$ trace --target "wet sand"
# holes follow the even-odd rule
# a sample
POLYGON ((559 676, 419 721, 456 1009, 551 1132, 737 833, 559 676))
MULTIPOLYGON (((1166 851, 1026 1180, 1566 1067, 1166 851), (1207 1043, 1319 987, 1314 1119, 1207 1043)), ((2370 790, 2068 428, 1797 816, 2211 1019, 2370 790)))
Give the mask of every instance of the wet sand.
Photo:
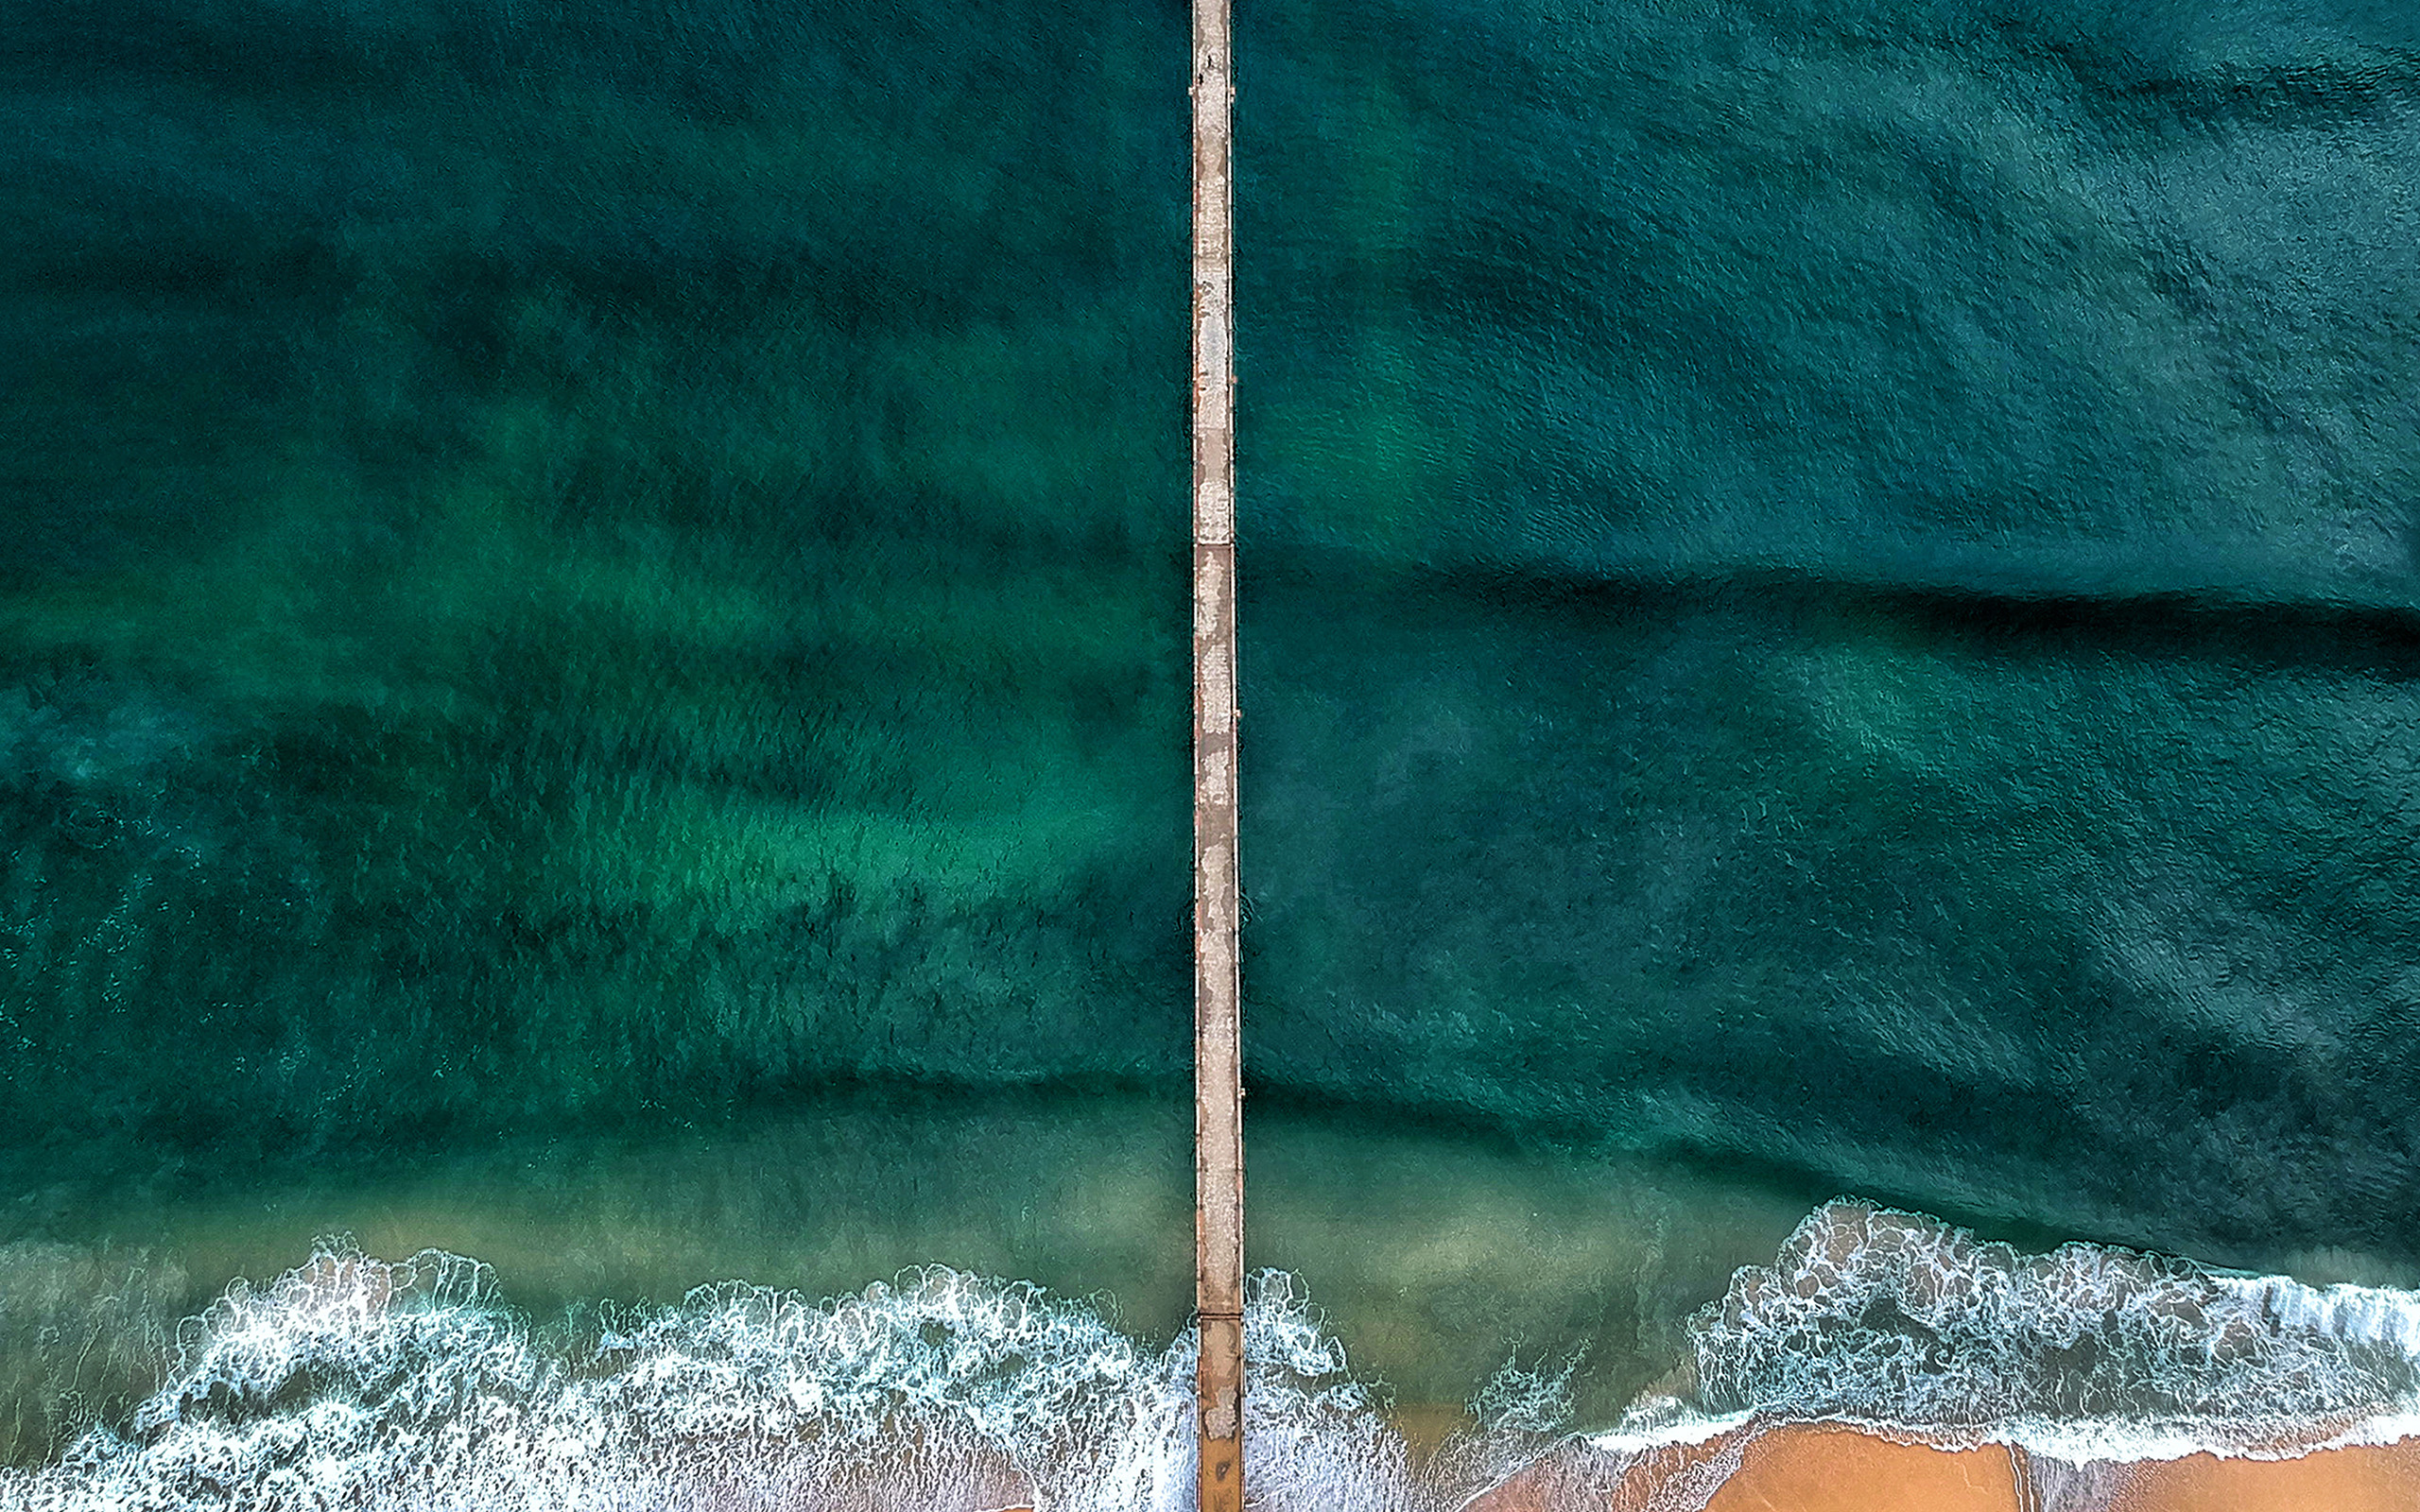
POLYGON ((2015 1473, 2010 1452, 1998 1446, 1954 1452, 1890 1441, 1849 1430, 1825 1427, 1780 1427, 1755 1435, 1745 1447, 1738 1469, 1723 1482, 1708 1504, 1707 1512, 2019 1512, 2015 1473))
POLYGON ((2076 1467, 1996 1446, 1957 1452, 1894 1441, 1835 1424, 1757 1424, 1699 1444, 1660 1449, 1635 1458, 1607 1454, 1580 1442, 1568 1445, 1473 1503, 1469 1512, 2411 1512, 2420 1506, 2420 1442, 2322 1451, 2284 1461, 2224 1459, 2205 1453, 2176 1460, 2076 1467))
POLYGON ((2410 1512, 2420 1505, 2420 1440, 2393 1445, 2325 1451, 2287 1461, 2251 1461, 2197 1454, 2178 1460, 2131 1468, 2126 1483, 2109 1501, 2109 1512, 2410 1512))

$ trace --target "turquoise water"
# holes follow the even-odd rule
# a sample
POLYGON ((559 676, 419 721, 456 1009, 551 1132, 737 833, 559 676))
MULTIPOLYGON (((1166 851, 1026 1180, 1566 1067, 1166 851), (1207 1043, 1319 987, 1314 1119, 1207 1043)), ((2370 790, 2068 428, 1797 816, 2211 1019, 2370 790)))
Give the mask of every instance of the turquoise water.
MULTIPOLYGON (((648 1505, 664 1455, 622 1439, 643 1397, 696 1448, 736 1435, 717 1497, 793 1496, 863 1473, 778 1445, 942 1443, 900 1505, 982 1495, 1005 1455, 1062 1507, 1166 1499, 1188 1292, 1184 13, 1174 7, 961 7, 90 1, 17 16, 0 41, 0 1428, 20 1503, 273 1504, 302 1465, 374 1502, 421 1472, 365 1445, 480 1421, 434 1496, 648 1505), (615 1444, 606 1480, 497 1482, 527 1434, 615 1444), (180 1481, 223 1431, 289 1456, 180 1481), (886 1375, 832 1341, 884 1333, 925 1365, 886 1375), (942 1264, 856 1312, 814 1306, 942 1264)), ((2420 574, 2413 542, 2416 34, 2377 8, 1402 4, 1239 13, 1238 204, 1251 1262, 1261 1267, 1273 1486, 1306 1505, 1438 1505, 1562 1426, 1608 1427, 1646 1391, 1711 1413, 1780 1403, 1980 1429, 1964 1381, 2030 1412, 2224 1436, 2238 1419, 2402 1410, 2408 1295, 2260 1292, 2270 1341, 2234 1374, 2076 1323, 2040 1265, 1919 1226, 1809 1306, 1776 1366, 1752 1276, 1851 1228, 1836 1195, 1937 1216, 2031 1256, 2124 1245, 2320 1282, 2420 1285, 2410 1035, 2420 1009, 2412 825, 2420 574), (1992 1366, 1856 1387, 1906 1316, 1992 1366), (1375 1414, 1472 1405, 1472 1431, 1428 1469, 1375 1414), (1913 1277, 1971 1274, 2024 1303, 1945 1320, 1913 1277), (2143 1368, 2057 1374, 2081 1336, 2143 1368)), ((2241 1301, 2124 1259, 2116 1317, 2241 1301)))

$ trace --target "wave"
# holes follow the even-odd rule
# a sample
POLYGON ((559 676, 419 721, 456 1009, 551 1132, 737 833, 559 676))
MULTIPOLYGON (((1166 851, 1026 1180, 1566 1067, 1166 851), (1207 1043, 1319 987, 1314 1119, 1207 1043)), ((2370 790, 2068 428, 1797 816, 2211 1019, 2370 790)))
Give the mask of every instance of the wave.
MULTIPOLYGON (((1094 1304, 935 1266, 833 1301, 733 1283, 700 1290, 670 1309, 593 1314, 544 1331, 500 1303, 488 1266, 437 1251, 391 1263, 334 1244, 265 1288, 239 1283, 187 1330, 172 1378, 118 1427, 94 1429, 56 1465, 0 1473, 0 1507, 31 1509, 645 1508, 966 1512, 1011 1505, 1076 1512, 1190 1507, 1194 1497, 1190 1423, 1195 1335, 1154 1349, 1122 1334, 1094 1304)), ((1421 1467, 1289 1276, 1256 1277, 1247 1317, 1249 1447, 1258 1506, 1409 1512, 1453 1506, 1504 1474, 1553 1417, 1556 1382, 1499 1379, 1495 1433, 1471 1433, 1421 1467)))
MULTIPOLYGON (((1173 1512, 1192 1505, 1191 1333, 1156 1346, 1124 1333, 1101 1304, 934 1265, 835 1300, 730 1282, 658 1309, 590 1308, 541 1328, 502 1302, 487 1265, 436 1251, 391 1263, 327 1243, 303 1265, 259 1288, 240 1282, 184 1330, 166 1383, 120 1421, 91 1431, 55 1464, 0 1472, 0 1508, 67 1512, 88 1509, 559 1508, 895 1512, 1173 1512)), ((1595 1504, 1630 1467, 1658 1462, 1658 1506, 1703 1505, 1757 1430, 1778 1421, 1842 1422, 1945 1448, 2001 1442, 2076 1468, 2210 1452, 2262 1458, 2420 1433, 2420 1294, 2228 1273, 2183 1260, 2077 1243, 2030 1255, 1920 1214, 1839 1200, 1803 1220, 1772 1264, 1748 1267, 1689 1322, 1689 1363, 1604 1435, 1570 1435, 1568 1375, 1507 1368, 1477 1395, 1467 1425, 1432 1453, 1416 1453, 1290 1275, 1255 1277, 1248 1316, 1248 1450, 1256 1508, 1327 1512, 1450 1512, 1529 1467, 1568 1471, 1538 1506, 1595 1504)))
POLYGON ((2394 1441, 2420 1429, 2420 1293, 2350 1285, 2315 1287, 2287 1278, 2227 1272, 2183 1259, 2075 1242, 2033 1255, 1923 1215, 1842 1199, 1819 1208, 1793 1230, 1773 1264, 1740 1269, 1722 1297, 1691 1318, 1689 1378, 1631 1410, 1620 1428, 1597 1441, 1610 1451, 1700 1437, 1757 1419, 1841 1420, 1948 1447, 2000 1441, 2071 1462, 2171 1457, 2193 1452, 2273 1457, 2342 1443, 2394 1441))

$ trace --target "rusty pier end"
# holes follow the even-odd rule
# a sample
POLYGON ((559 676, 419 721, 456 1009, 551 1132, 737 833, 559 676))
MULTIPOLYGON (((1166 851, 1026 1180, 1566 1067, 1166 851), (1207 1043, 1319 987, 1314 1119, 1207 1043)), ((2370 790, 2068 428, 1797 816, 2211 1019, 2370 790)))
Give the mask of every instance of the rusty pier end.
POLYGON ((1232 319, 1232 63, 1228 0, 1192 0, 1192 515, 1195 828, 1197 1307, 1201 1336, 1197 1388, 1200 1512, 1241 1512, 1243 1352, 1242 1170, 1239 1011, 1239 897, 1236 807, 1236 695, 1232 319))

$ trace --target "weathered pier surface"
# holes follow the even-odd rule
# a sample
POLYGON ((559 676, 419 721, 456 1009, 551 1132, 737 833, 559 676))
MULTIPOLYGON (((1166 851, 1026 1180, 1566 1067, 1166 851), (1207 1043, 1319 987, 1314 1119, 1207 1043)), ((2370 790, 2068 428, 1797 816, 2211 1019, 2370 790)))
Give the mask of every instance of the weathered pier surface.
POLYGON ((1197 1305, 1202 1339, 1197 1381, 1201 1512, 1242 1512, 1242 1174, 1239 1004, 1232 311, 1232 77, 1228 0, 1194 0, 1192 14, 1192 446, 1197 1162, 1197 1305))

